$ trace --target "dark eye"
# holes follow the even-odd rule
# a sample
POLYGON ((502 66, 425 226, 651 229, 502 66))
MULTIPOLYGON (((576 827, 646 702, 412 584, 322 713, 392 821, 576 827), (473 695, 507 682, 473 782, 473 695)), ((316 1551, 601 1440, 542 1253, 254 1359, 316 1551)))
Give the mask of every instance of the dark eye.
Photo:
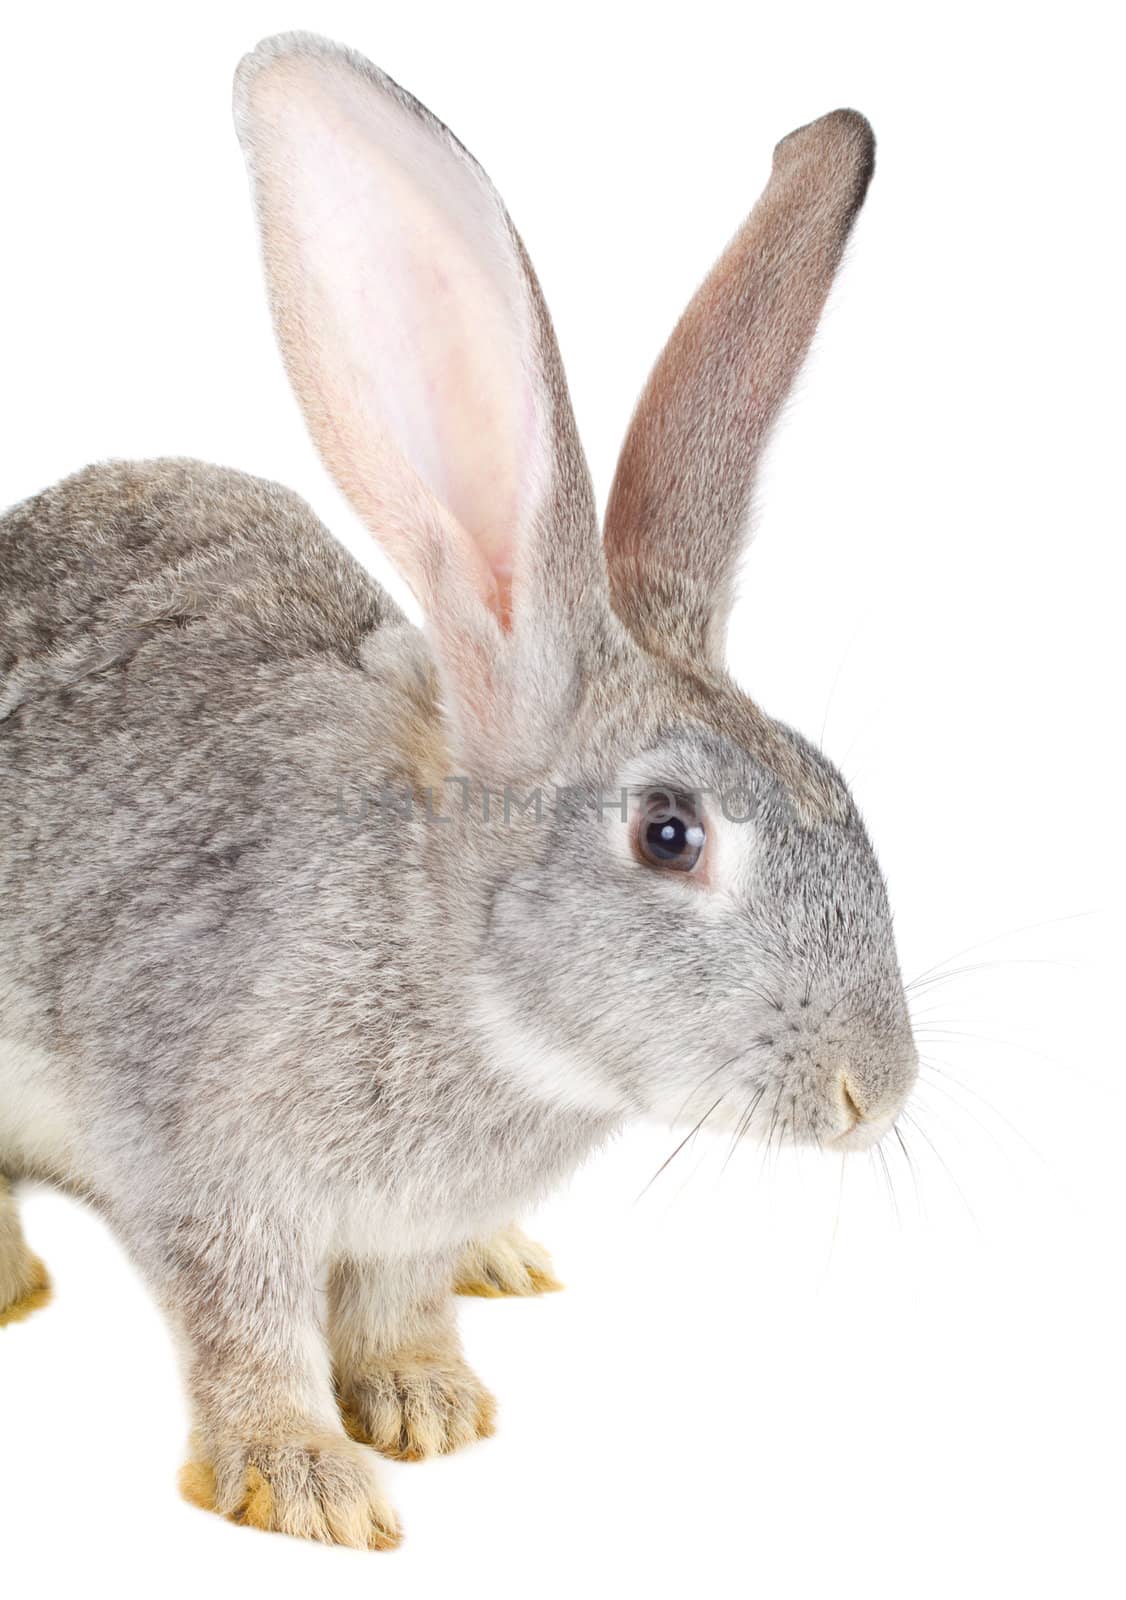
POLYGON ((699 861, 705 845, 705 831, 695 806, 687 797, 673 795, 663 791, 654 791, 643 797, 637 828, 636 839, 638 853, 647 864, 655 867, 687 872, 692 870, 699 861))

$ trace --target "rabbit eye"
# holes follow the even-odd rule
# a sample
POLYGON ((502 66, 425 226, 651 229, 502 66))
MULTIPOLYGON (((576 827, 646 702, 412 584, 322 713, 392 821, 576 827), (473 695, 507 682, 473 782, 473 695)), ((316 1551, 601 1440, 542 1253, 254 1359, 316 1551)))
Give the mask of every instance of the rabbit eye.
POLYGON ((698 865, 705 844, 705 830, 695 805, 689 798, 664 791, 653 791, 643 797, 635 835, 637 851, 642 860, 652 867, 688 872, 698 865))

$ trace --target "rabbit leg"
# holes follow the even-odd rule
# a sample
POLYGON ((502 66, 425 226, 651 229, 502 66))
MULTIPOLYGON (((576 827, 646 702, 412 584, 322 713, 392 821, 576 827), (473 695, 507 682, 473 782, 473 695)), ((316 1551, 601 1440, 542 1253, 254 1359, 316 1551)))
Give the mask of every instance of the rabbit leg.
POLYGON ((196 1230, 181 1223, 161 1254, 174 1263, 171 1277, 159 1285, 184 1345, 194 1422, 189 1461, 180 1474, 180 1489, 188 1501, 250 1526, 362 1549, 392 1547, 399 1539, 398 1523, 382 1492, 376 1456, 344 1433, 335 1403, 327 1347, 321 1326, 317 1264, 294 1240, 258 1227, 251 1236, 225 1227, 196 1230))
POLYGON ((0 1175, 0 1327, 21 1320, 50 1299, 50 1284, 44 1264, 27 1248, 20 1225, 15 1199, 8 1180, 0 1175))
POLYGON ((340 1408, 351 1436, 395 1458, 413 1460, 448 1452, 493 1433, 494 1400, 463 1360, 450 1290, 452 1262, 448 1256, 405 1259, 339 1260, 329 1277, 330 1339, 340 1408))
POLYGON ((513 1224, 484 1240, 471 1242, 463 1251, 455 1268, 454 1290, 457 1294, 483 1297, 530 1296, 560 1290, 563 1286, 554 1275, 550 1256, 544 1247, 529 1238, 513 1224))

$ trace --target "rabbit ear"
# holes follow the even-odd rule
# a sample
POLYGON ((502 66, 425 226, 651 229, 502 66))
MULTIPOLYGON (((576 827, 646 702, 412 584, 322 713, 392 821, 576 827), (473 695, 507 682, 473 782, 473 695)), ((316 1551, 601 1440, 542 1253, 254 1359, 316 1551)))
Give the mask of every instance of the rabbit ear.
POLYGON ((589 477, 577 440, 553 334, 533 273, 505 210, 482 169, 435 117, 360 55, 312 35, 286 34, 264 42, 239 65, 235 94, 236 123, 251 173, 275 325, 288 370, 316 444, 335 479, 411 585, 426 611, 449 691, 477 721, 495 719, 498 676, 512 630, 551 603, 557 615, 602 568, 589 477))
POLYGON ((613 606, 647 649, 684 660, 720 664, 735 572, 742 549, 757 464, 768 430, 807 351, 855 215, 863 201, 874 165, 874 140, 867 122, 856 112, 841 109, 788 135, 776 148, 770 182, 750 216, 688 306, 648 381, 627 435, 607 508, 605 543, 613 606))

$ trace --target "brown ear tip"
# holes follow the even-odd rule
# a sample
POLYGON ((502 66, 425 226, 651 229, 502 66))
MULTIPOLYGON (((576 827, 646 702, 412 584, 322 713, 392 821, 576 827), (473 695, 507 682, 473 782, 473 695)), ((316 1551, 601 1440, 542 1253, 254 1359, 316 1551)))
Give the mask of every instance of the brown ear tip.
POLYGON ((874 168, 876 140, 871 125, 861 113, 851 108, 840 108, 796 129, 781 140, 775 148, 774 159, 776 164, 785 164, 804 153, 816 151, 827 156, 838 152, 860 171, 865 185, 874 168))
POLYGON ((831 124, 848 131, 858 139, 874 144, 874 135, 870 122, 862 113, 852 108, 845 107, 831 112, 819 120, 825 124, 831 124))

